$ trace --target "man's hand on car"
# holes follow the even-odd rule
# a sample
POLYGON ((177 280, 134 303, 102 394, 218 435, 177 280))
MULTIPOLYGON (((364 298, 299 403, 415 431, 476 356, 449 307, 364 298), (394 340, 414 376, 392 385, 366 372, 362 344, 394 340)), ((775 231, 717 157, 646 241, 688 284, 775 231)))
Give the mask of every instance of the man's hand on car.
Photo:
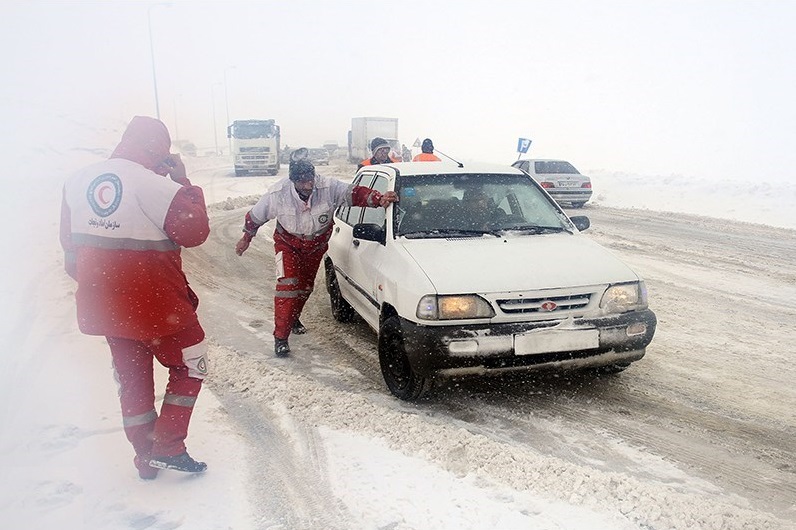
POLYGON ((380 203, 380 207, 386 208, 389 204, 400 201, 396 192, 392 191, 388 191, 381 196, 380 203))

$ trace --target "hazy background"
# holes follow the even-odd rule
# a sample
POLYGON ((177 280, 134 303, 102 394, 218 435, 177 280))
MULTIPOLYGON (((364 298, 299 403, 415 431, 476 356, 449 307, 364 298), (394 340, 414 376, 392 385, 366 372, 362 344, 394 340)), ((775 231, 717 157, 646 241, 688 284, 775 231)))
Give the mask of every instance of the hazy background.
POLYGON ((153 2, 105 1, 99 2, 13 2, 5 5, 0 27, 2 82, 0 86, 0 134, 35 143, 60 132, 27 117, 50 113, 85 116, 86 123, 109 118, 125 123, 135 114, 155 115, 149 32, 151 26, 161 115, 175 137, 191 140, 203 150, 226 146, 227 107, 230 119, 275 118, 282 128, 284 145, 318 145, 331 139, 344 145, 352 116, 399 117, 400 140, 409 145, 418 137, 432 136, 439 150, 463 159, 507 163, 516 159, 517 137, 532 138, 531 156, 566 158, 582 170, 623 171, 654 175, 682 175, 716 179, 793 180, 796 163, 796 65, 792 55, 796 45, 796 1, 560 1, 492 2, 370 1, 315 2, 290 0, 266 2, 174 1, 168 6, 153 2))

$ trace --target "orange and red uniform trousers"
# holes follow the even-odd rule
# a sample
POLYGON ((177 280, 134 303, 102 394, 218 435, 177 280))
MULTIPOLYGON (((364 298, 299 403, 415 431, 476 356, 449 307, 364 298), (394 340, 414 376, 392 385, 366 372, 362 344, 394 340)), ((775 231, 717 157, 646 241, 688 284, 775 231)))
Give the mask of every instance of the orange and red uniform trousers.
POLYGON ((300 315, 306 302, 314 288, 314 282, 322 259, 327 249, 331 233, 331 227, 315 237, 297 236, 286 231, 278 223, 273 235, 276 258, 277 278, 274 302, 275 316, 274 338, 287 339, 294 323, 300 315))
POLYGON ((192 351, 197 358, 203 356, 205 347, 202 342, 206 334, 198 323, 192 327, 172 335, 152 340, 137 340, 115 337, 106 337, 112 356, 115 375, 119 384, 119 392, 124 430, 137 455, 144 459, 149 455, 174 456, 186 452, 185 440, 194 406, 202 385, 203 375, 196 372, 186 364, 185 357, 190 357, 192 351), (155 408, 155 397, 153 363, 154 359, 169 370, 169 378, 159 415, 155 408))

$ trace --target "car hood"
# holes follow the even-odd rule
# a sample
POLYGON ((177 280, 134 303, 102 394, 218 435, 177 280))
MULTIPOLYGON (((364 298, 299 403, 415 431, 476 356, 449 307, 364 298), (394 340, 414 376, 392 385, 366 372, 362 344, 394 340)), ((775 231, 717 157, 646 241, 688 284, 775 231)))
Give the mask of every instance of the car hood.
POLYGON ((507 292, 637 281, 639 276, 606 249, 584 236, 561 233, 541 235, 520 235, 497 238, 490 236, 462 239, 402 239, 404 248, 425 273, 440 294, 507 292))

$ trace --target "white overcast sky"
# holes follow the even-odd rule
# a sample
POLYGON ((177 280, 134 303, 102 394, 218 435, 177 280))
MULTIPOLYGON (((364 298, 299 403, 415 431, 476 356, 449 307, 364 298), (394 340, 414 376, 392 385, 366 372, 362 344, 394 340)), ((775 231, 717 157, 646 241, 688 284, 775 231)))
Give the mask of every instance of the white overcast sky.
POLYGON ((0 23, 3 82, 0 87, 0 115, 3 134, 13 134, 29 106, 84 115, 86 120, 113 118, 125 123, 135 114, 155 115, 148 15, 151 19, 161 116, 175 134, 204 148, 212 148, 214 105, 219 144, 225 145, 226 103, 231 119, 275 118, 282 127, 284 145, 317 145, 329 139, 344 143, 352 116, 399 117, 399 138, 407 144, 430 135, 439 150, 463 159, 511 163, 516 157, 517 137, 532 138, 531 156, 569 159, 579 168, 712 178, 794 179, 796 163, 796 1, 492 1, 488 2, 364 1, 317 2, 293 0, 259 2, 173 1, 169 7, 151 2, 14 2, 6 5, 0 23))

